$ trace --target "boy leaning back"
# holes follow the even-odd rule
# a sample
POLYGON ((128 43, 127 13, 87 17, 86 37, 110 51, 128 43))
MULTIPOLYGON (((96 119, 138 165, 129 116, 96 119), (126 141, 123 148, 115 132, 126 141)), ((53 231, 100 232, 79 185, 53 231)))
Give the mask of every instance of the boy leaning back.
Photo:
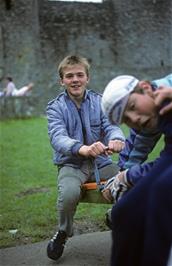
MULTIPOLYGON (((151 132, 158 129, 164 136, 165 146, 159 157, 152 166, 144 177, 133 187, 121 197, 117 204, 113 206, 112 213, 112 233, 113 241, 111 261, 111 266, 139 266, 153 266, 151 265, 162 266, 167 265, 171 247, 172 247, 172 164, 172 110, 162 116, 159 115, 159 110, 155 104, 155 100, 140 84, 139 80, 132 76, 118 76, 110 82, 105 89, 102 99, 102 108, 112 123, 119 124, 124 123, 139 132, 151 132)), ((118 200, 122 188, 118 189, 118 194, 115 190, 116 186, 112 180, 108 188, 118 200)), ((169 103, 167 102, 162 103, 162 107, 169 103)), ((121 185, 126 182, 126 180, 122 180, 121 185)))
POLYGON ((120 152, 124 145, 125 138, 119 127, 109 123, 108 119, 103 113, 101 109, 101 95, 91 90, 87 89, 90 77, 89 72, 89 64, 86 58, 74 55, 70 55, 63 59, 58 68, 60 83, 64 87, 64 91, 48 104, 47 108, 48 126, 48 130, 50 141, 54 151, 54 164, 58 166, 58 208, 59 222, 58 231, 49 242, 47 248, 47 254, 50 259, 57 260, 62 256, 65 243, 68 237, 73 236, 73 221, 77 206, 82 196, 81 189, 81 185, 88 181, 95 181, 95 172, 98 170, 101 180, 110 178, 119 171, 119 167, 113 163, 109 155, 115 152, 120 152))
MULTIPOLYGON (((147 130, 143 129, 138 130, 131 126, 130 133, 126 140, 124 149, 120 152, 119 161, 118 165, 119 165, 121 170, 116 177, 114 177, 108 181, 103 192, 105 198, 110 201, 114 200, 114 203, 129 189, 134 186, 137 182, 149 172, 155 162, 153 161, 149 162, 145 162, 148 157, 148 155, 152 150, 160 138, 162 134, 157 126, 151 130, 147 130), (111 194, 108 188, 111 188, 111 194)), ((159 108, 160 115, 165 109, 169 110, 172 104, 169 97, 169 90, 172 94, 172 73, 162 78, 157 80, 151 81, 144 80, 138 81, 139 88, 142 88, 142 92, 151 97, 155 99, 155 104, 158 111, 159 108), (163 100, 164 95, 170 102, 165 106, 163 106, 158 103, 159 99, 163 100), (161 95, 160 99, 158 95, 161 95)), ((105 91, 106 96, 103 97, 104 102, 105 101, 104 97, 108 98, 107 92, 112 85, 116 86, 117 81, 119 84, 119 77, 109 83, 106 88, 105 91)), ((108 101, 108 107, 113 106, 115 94, 114 93, 112 98, 111 95, 108 101)), ((121 76, 120 83, 123 84, 124 79, 121 78, 126 76, 121 76)), ((142 107, 144 103, 140 102, 140 106, 142 107)))

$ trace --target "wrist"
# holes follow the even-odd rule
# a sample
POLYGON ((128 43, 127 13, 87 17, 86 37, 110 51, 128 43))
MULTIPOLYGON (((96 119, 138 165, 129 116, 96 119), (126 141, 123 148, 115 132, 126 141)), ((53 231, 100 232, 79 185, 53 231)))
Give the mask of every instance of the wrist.
POLYGON ((80 149, 83 145, 82 144, 78 142, 77 144, 76 142, 75 146, 74 144, 71 150, 72 154, 78 156, 76 155, 80 155, 79 152, 80 149))
POLYGON ((87 146, 86 145, 82 145, 78 151, 78 154, 82 156, 87 156, 87 146))
POLYGON ((128 170, 129 169, 125 170, 121 172, 120 171, 118 175, 117 175, 119 182, 120 182, 128 186, 130 186, 127 180, 127 175, 126 174, 128 170))
POLYGON ((129 183, 127 175, 128 169, 127 169, 123 171, 123 180, 124 184, 125 184, 129 187, 131 187, 132 186, 130 182, 129 183))

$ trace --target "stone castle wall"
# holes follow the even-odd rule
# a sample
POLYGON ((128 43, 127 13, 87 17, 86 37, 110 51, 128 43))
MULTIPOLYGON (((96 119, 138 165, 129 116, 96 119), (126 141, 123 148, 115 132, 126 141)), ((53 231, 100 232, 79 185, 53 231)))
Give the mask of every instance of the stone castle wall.
POLYGON ((4 86, 2 78, 8 74, 13 76, 16 86, 21 87, 31 81, 36 84, 32 94, 38 99, 37 106, 39 113, 45 113, 46 103, 62 90, 58 84, 57 65, 66 55, 76 53, 84 56, 88 58, 91 64, 91 74, 90 87, 101 92, 103 91, 104 87, 110 79, 119 74, 132 74, 140 78, 155 79, 172 72, 172 4, 171 0, 142 0, 135 1, 107 0, 102 3, 94 3, 62 2, 43 0, 2 0, 0 3, 0 75, 1 81, 0 88, 4 86))

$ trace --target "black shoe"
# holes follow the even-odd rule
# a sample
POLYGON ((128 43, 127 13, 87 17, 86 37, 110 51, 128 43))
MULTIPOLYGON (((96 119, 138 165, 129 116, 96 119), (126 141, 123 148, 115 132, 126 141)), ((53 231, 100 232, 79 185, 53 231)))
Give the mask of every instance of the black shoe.
POLYGON ((105 224, 108 226, 106 227, 110 227, 108 228, 112 230, 112 224, 111 213, 112 209, 108 209, 108 210, 105 215, 105 224))
POLYGON ((47 248, 47 255, 50 259, 57 260, 62 256, 66 240, 67 240, 67 236, 65 232, 63 231, 58 231, 54 236, 49 242, 47 248))

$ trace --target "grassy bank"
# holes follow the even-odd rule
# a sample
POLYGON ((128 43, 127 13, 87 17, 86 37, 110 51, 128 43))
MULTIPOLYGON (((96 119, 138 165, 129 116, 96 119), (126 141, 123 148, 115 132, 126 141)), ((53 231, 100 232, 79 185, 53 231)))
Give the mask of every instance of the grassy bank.
MULTIPOLYGON (((49 238, 53 234, 56 229, 57 220, 56 215, 56 198, 57 194, 56 183, 56 168, 52 163, 52 150, 50 146, 47 131, 47 122, 45 118, 34 118, 36 119, 18 120, 4 121, 0 123, 0 151, 1 169, 0 173, 1 187, 1 197, 0 204, 1 208, 0 223, 1 237, 0 242, 0 246, 3 247, 26 243, 34 242, 49 238)), ((76 219, 75 226, 82 230, 82 223, 89 232, 89 224, 97 224, 101 230, 105 229, 103 221, 105 212, 109 207, 109 205, 87 204, 84 203, 79 205, 76 215, 76 219)), ((155 157, 163 143, 162 139, 155 151, 151 155, 151 159, 155 157)), ((114 161, 118 158, 114 156, 114 161)))

